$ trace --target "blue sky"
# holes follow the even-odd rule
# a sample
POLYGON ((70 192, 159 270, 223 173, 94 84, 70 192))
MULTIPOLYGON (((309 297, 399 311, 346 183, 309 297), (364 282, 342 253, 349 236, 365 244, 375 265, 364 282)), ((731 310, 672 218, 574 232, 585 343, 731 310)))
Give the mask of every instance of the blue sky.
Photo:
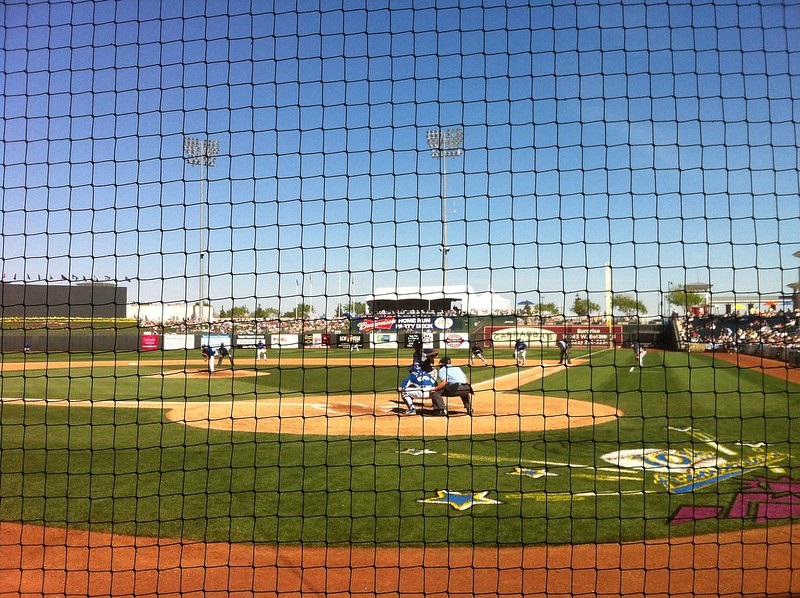
POLYGON ((299 293, 322 314, 348 295, 360 301, 376 287, 441 284, 440 162, 432 158, 425 140, 428 129, 462 126, 465 138, 463 156, 447 160, 448 282, 503 293, 511 299, 571 304, 577 293, 603 305, 604 263, 612 263, 614 292, 637 293, 654 314, 669 283, 712 282, 715 293, 780 293, 800 276, 800 206, 797 171, 800 98, 800 6, 776 1, 563 1, 549 4, 508 1, 389 1, 13 2, 0 6, 2 45, 2 272, 32 279, 67 276, 129 279, 130 297, 144 301, 194 300, 198 295, 200 170, 183 159, 183 135, 219 140, 222 150, 208 182, 211 297, 215 307, 246 304, 293 309, 299 293))

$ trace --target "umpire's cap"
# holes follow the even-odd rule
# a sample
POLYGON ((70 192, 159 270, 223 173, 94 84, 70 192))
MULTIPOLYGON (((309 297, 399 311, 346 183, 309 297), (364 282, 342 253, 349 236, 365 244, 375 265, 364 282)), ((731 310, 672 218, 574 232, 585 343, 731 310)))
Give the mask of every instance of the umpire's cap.
POLYGON ((439 362, 439 365, 449 365, 451 362, 451 358, 446 356, 444 357, 442 357, 439 362))

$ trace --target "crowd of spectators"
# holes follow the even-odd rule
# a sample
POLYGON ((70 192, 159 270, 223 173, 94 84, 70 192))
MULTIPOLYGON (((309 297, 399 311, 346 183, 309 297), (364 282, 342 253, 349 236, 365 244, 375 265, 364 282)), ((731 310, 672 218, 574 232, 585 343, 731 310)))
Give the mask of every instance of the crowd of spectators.
MULTIPOLYGON (((231 334, 234 330, 238 334, 256 335, 277 334, 300 334, 306 332, 349 333, 352 319, 369 318, 379 318, 391 316, 400 317, 457 317, 464 314, 457 310, 451 310, 446 313, 431 311, 381 311, 374 314, 345 314, 350 317, 329 318, 317 317, 304 319, 284 318, 256 318, 252 317, 236 318, 214 318, 209 326, 212 333, 231 334)), ((154 333, 170 333, 187 334, 208 332, 209 324, 199 318, 193 316, 186 319, 168 319, 162 323, 145 318, 140 321, 140 326, 154 333)), ((494 315, 508 315, 504 311, 494 315)))
MULTIPOLYGON (((299 334, 306 332, 349 333, 352 319, 395 317, 457 317, 464 314, 454 310, 444 314, 432 311, 383 311, 368 315, 355 315, 351 314, 347 317, 331 318, 317 317, 305 319, 283 318, 255 318, 251 316, 242 318, 214 318, 210 326, 211 333, 230 334, 234 332, 244 335, 299 334)), ((140 326, 154 333, 200 334, 208 332, 209 324, 195 316, 185 319, 171 318, 162 323, 145 318, 140 321, 140 326)), ((563 325, 569 323, 575 325, 606 325, 608 320, 602 315, 589 317, 583 316, 566 317, 560 314, 530 314, 523 312, 517 314, 519 325, 563 325)), ((632 322, 636 317, 616 318, 615 323, 632 322)), ((494 314, 496 316, 508 315, 513 312, 502 311, 494 314)))
MULTIPOLYGON (((379 310, 366 317, 388 317, 392 316, 405 317, 449 317, 470 316, 487 315, 479 313, 477 310, 471 310, 467 312, 461 310, 457 308, 446 310, 430 310, 426 309, 416 310, 405 310, 401 309, 395 310, 379 310)), ((508 309, 496 309, 492 314, 498 316, 509 315, 516 312, 508 309)))
POLYGON ((350 328, 350 320, 346 318, 336 318, 332 319, 316 318, 298 320, 289 318, 253 318, 215 319, 209 324, 193 317, 188 319, 170 319, 161 323, 148 320, 143 320, 140 325, 155 333, 197 334, 209 332, 216 334, 231 334, 263 336, 270 334, 301 334, 305 332, 318 331, 334 333, 348 333, 350 328))
POLYGON ((690 316, 686 318, 674 318, 679 327, 679 341, 685 346, 692 344, 703 344, 707 350, 734 352, 741 351, 744 347, 753 345, 777 347, 787 349, 800 349, 800 310, 788 311, 771 309, 764 312, 748 314, 735 313, 722 315, 700 316, 690 316))

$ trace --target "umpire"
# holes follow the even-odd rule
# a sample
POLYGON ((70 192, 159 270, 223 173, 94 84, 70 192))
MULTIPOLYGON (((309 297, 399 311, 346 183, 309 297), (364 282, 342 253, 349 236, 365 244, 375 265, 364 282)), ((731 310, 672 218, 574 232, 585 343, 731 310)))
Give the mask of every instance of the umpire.
POLYGON ((473 414, 472 398, 474 392, 465 373, 459 367, 451 365, 451 358, 445 356, 439 362, 440 369, 438 374, 439 382, 435 388, 431 391, 430 396, 435 410, 433 414, 447 416, 448 414, 445 402, 443 397, 457 397, 461 399, 468 416, 473 414))

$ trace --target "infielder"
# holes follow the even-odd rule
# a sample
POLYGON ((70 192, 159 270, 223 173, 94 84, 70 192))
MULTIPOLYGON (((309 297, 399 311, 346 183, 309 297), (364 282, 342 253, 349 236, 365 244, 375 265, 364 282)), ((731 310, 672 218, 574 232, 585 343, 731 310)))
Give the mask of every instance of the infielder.
MULTIPOLYGON (((632 345, 632 349, 637 360, 639 368, 643 368, 643 360, 648 351, 638 341, 634 341, 632 345)), ((636 366, 632 366, 629 371, 632 372, 634 371, 636 366)))
POLYGON ((559 363, 567 366, 571 365, 571 360, 570 356, 569 351, 570 346, 568 341, 564 338, 560 338, 556 341, 556 345, 560 351, 560 358, 559 363))
POLYGON ((514 355, 517 366, 524 366, 526 362, 527 343, 518 338, 514 346, 514 355))
POLYGON ((488 366, 488 362, 486 360, 483 355, 483 350, 477 341, 472 345, 469 360, 469 365, 472 366, 477 359, 481 360, 485 366, 488 366))

